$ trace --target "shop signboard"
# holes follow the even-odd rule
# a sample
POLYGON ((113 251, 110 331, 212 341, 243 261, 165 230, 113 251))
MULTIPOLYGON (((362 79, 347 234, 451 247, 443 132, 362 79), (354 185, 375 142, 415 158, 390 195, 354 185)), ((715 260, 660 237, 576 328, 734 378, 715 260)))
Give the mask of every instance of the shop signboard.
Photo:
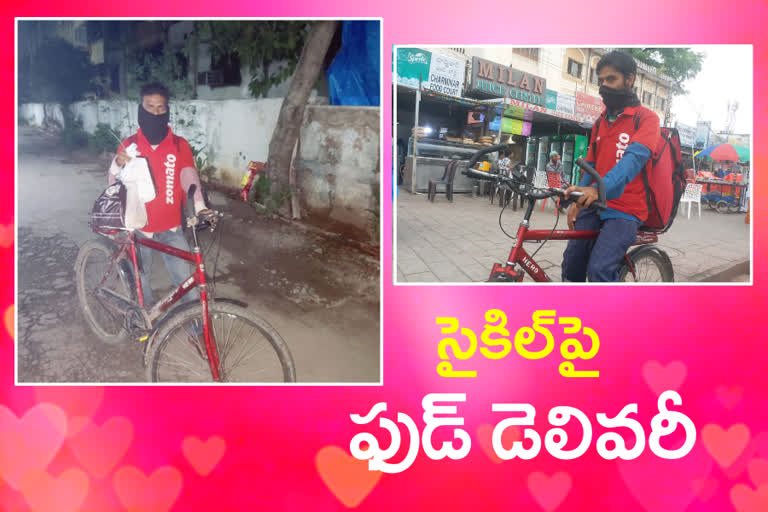
POLYGON ((544 107, 546 103, 546 79, 514 68, 476 57, 473 57, 471 78, 469 92, 476 94, 480 94, 491 97, 505 97, 544 107))
POLYGON ((558 93, 555 91, 547 89, 546 92, 546 96, 545 105, 547 109, 553 110, 557 110, 558 93))
POLYGON ((711 128, 711 121, 698 121, 696 125, 695 140, 694 144, 697 149, 701 149, 706 148, 709 144, 709 140, 711 128))
POLYGON ((601 99, 581 92, 576 92, 575 98, 574 111, 575 115, 579 121, 588 122, 594 122, 602 113, 604 106, 601 99))
POLYGON ((504 117, 502 121, 502 133, 508 133, 517 135, 530 136, 532 124, 523 120, 508 118, 504 117))
POLYGON ((568 119, 574 121, 581 121, 574 115, 568 114, 549 109, 544 106, 535 105, 526 103, 518 100, 510 99, 506 99, 512 107, 513 106, 520 107, 532 112, 538 112, 565 119, 568 119))
POLYGON ((417 48, 397 48, 397 83, 408 87, 415 88, 419 88, 419 79, 422 78, 422 86, 426 88, 429 81, 430 64, 432 56, 432 52, 417 48))
POLYGON ((438 53, 432 53, 429 71, 429 83, 425 87, 433 91, 455 97, 460 97, 464 86, 465 74, 465 64, 462 60, 449 56, 438 53))
POLYGON ((695 139, 696 133, 696 128, 677 122, 676 123, 676 128, 678 131, 680 138, 680 143, 683 148, 690 148, 694 146, 695 139))
POLYGON ((521 106, 511 105, 505 105, 504 110, 504 116, 518 119, 529 120, 533 120, 533 111, 525 108, 521 106))
MULTIPOLYGON (((559 93, 557 97, 556 111, 562 114, 566 114, 572 116, 575 114, 575 97, 570 95, 559 93)), ((550 108, 549 106, 546 108, 550 108)))

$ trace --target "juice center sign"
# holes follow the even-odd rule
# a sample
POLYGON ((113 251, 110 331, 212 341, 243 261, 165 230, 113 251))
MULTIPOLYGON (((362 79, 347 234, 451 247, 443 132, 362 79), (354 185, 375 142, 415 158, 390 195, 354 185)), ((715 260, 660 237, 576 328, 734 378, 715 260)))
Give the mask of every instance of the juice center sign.
POLYGON ((472 71, 469 91, 473 93, 493 97, 506 97, 515 99, 535 105, 546 106, 546 79, 519 70, 473 56, 472 63, 472 71))

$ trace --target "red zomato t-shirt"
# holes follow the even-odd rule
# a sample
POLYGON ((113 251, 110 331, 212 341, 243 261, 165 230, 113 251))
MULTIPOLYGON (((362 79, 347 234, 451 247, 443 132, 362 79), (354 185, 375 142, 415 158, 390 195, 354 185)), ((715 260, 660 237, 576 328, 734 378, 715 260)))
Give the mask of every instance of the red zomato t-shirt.
MULTIPOLYGON (((600 176, 605 176, 618 162, 622 158, 627 147, 633 143, 638 143, 648 148, 652 155, 656 149, 660 135, 660 121, 658 115, 648 108, 639 105, 634 107, 626 107, 613 123, 609 123, 605 118, 606 112, 603 112, 598 129, 599 133, 595 133, 594 126, 588 151, 587 160, 595 163, 595 167, 600 176), (596 142, 596 156, 593 152, 592 142, 596 142), (639 119, 637 129, 635 129, 635 116, 639 119)), ((607 202, 608 207, 633 215, 642 221, 647 219, 648 214, 642 172, 638 174, 625 188, 622 196, 607 202)))
POLYGON ((169 126, 168 135, 154 150, 139 128, 136 134, 122 141, 118 153, 135 141, 140 157, 147 158, 156 193, 155 199, 145 204, 147 212, 148 224, 141 230, 147 232, 163 232, 181 225, 181 212, 186 200, 181 184, 180 175, 182 169, 186 167, 194 167, 194 159, 190 146, 184 138, 174 135, 169 126))

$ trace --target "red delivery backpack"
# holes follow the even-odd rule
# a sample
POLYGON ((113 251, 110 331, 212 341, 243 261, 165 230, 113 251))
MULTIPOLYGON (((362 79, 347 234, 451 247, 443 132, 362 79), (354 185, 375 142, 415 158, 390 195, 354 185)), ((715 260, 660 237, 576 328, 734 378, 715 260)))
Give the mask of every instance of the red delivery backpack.
MULTIPOLYGON (((656 147, 647 163, 641 171, 641 175, 645 188, 648 211, 648 217, 640 229, 647 232, 664 233, 671 227, 677 212, 678 206, 686 186, 686 177, 682 162, 681 145, 678 131, 674 128, 661 127, 660 134, 656 147)), ((641 114, 634 114, 634 124, 636 131, 639 125, 641 114)), ((597 130, 602 117, 601 117, 596 120, 597 130)), ((597 144, 593 142, 593 155, 597 144)))

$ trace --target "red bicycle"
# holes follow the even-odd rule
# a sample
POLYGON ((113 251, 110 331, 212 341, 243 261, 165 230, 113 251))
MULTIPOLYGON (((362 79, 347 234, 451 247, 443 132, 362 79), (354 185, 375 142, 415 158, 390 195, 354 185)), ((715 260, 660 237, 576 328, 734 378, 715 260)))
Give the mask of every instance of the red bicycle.
POLYGON ((95 336, 107 344, 118 344, 132 337, 144 343, 144 362, 148 381, 156 382, 294 382, 295 370, 292 356, 285 342, 269 323, 247 310, 241 302, 225 299, 215 299, 209 291, 209 284, 197 232, 207 229, 214 231, 223 214, 210 210, 194 215, 192 196, 197 186, 191 185, 187 205, 186 224, 191 230, 194 244, 191 253, 147 238, 141 238, 126 229, 101 229, 91 226, 100 238, 89 241, 81 247, 75 265, 78 295, 84 316, 95 336), (137 244, 195 264, 195 272, 175 290, 151 306, 144 303, 140 277, 141 265, 137 244), (171 309, 181 298, 196 287, 199 292, 199 300, 183 303, 171 309))
MULTIPOLYGON (((468 177, 489 181, 494 181, 511 191, 515 192, 528 199, 526 212, 523 219, 520 223, 516 237, 510 237, 516 241, 510 252, 506 264, 494 263, 488 282, 505 282, 518 283, 522 282, 526 272, 535 282, 551 282, 552 280, 536 262, 534 256, 548 240, 596 240, 600 231, 556 230, 559 210, 555 226, 552 230, 529 230, 531 217, 537 200, 545 200, 551 197, 557 197, 566 202, 564 189, 550 187, 544 188, 535 188, 532 184, 533 172, 528 172, 526 177, 519 169, 513 170, 510 176, 489 174, 472 168, 483 154, 508 149, 507 143, 486 148, 474 154, 463 173, 468 177), (523 246, 526 241, 542 245, 530 256, 523 246)), ((619 269, 619 281, 624 282, 674 282, 673 266, 669 257, 661 248, 655 245, 658 241, 658 233, 645 231, 641 228, 638 232, 634 247, 626 253, 619 269)), ((595 169, 582 159, 577 159, 576 163, 598 183, 599 200, 593 203, 589 208, 606 209, 605 188, 602 178, 595 169)), ((573 191, 569 197, 576 198, 583 194, 573 191)), ((501 221, 502 210, 499 217, 499 226, 503 228, 501 221)))

